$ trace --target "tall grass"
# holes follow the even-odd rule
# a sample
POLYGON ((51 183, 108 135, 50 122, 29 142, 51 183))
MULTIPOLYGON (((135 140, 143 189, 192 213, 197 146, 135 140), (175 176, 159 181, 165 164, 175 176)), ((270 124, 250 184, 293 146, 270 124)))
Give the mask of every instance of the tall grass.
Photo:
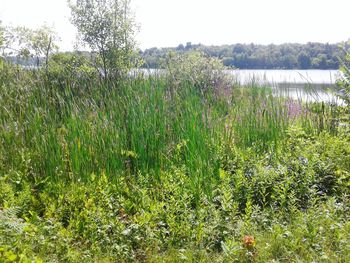
POLYGON ((134 76, 118 82, 102 82, 92 75, 30 71, 5 65, 4 71, 0 72, 0 218, 0 258, 31 260, 39 259, 74 262, 82 259, 89 262, 102 261, 161 261, 178 261, 179 256, 188 261, 208 261, 214 258, 218 261, 261 262, 282 259, 286 261, 316 261, 325 255, 340 261, 348 257, 349 251, 344 244, 349 240, 348 195, 350 143, 348 135, 343 131, 338 137, 332 134, 338 131, 337 121, 339 108, 328 104, 299 101, 276 95, 268 85, 262 85, 253 81, 247 86, 235 85, 222 92, 209 88, 205 93, 185 79, 174 84, 165 76, 134 76))
POLYGON ((216 147, 217 143, 229 145, 233 142, 243 148, 252 147, 259 151, 263 151, 278 144, 285 137, 288 126, 299 121, 310 132, 319 131, 329 126, 331 121, 326 118, 332 115, 331 108, 324 104, 306 105, 301 102, 291 102, 281 97, 274 97, 271 89, 262 87, 253 82, 247 87, 234 87, 229 95, 219 96, 209 93, 204 96, 188 83, 183 82, 174 94, 165 78, 161 76, 134 77, 124 82, 104 84, 95 79, 65 77, 63 84, 59 79, 43 77, 39 71, 26 71, 10 67, 2 75, 0 85, 0 123, 1 127, 0 131, 3 171, 21 165, 21 154, 29 154, 36 170, 33 174, 40 174, 41 178, 33 178, 40 181, 48 177, 52 180, 87 180, 92 173, 99 173, 103 170, 111 178, 117 180, 122 175, 137 176, 138 173, 149 174, 157 178, 160 172, 172 166, 184 166, 193 180, 193 189, 206 189, 210 193, 210 184, 217 177, 219 165, 219 151, 216 147), (291 104, 301 109, 298 115, 290 110, 291 104))

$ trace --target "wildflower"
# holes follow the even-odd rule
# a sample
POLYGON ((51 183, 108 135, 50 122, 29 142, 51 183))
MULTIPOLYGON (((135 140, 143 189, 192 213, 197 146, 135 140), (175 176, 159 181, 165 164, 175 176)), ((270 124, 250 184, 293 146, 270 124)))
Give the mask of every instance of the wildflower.
POLYGON ((246 248, 250 250, 254 248, 256 244, 256 242, 253 236, 246 235, 248 236, 244 236, 243 241, 243 246, 246 248))

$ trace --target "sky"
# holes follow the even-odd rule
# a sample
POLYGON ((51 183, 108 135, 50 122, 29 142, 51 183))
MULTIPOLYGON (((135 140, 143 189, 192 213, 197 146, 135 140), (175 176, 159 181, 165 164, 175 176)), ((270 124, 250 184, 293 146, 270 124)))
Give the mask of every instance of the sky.
MULTIPOLYGON (((195 44, 217 45, 238 43, 277 44, 290 42, 295 43, 320 42, 335 43, 348 40, 350 36, 350 30, 348 26, 348 12, 350 5, 350 0, 131 0, 132 7, 139 29, 136 39, 141 49, 153 47, 171 47, 188 42, 195 44)), ((72 50, 75 42, 76 30, 69 21, 70 13, 66 0, 0 0, 0 20, 6 25, 24 25, 31 28, 36 28, 44 24, 54 27, 61 39, 59 44, 62 50, 72 50)))

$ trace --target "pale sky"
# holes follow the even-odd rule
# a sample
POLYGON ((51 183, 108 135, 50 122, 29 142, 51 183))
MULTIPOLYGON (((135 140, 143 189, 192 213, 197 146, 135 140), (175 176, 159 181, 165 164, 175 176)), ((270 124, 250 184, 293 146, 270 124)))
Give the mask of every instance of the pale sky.
MULTIPOLYGON (((290 42, 296 43, 317 42, 325 42, 334 43, 350 39, 349 18, 350 0, 202 0, 131 0, 136 19, 141 28, 136 38, 141 48, 176 46, 188 42, 215 45, 240 43, 275 44, 290 42)), ((69 22, 70 11, 65 0, 0 0, 0 19, 6 25, 23 25, 34 28, 44 24, 53 25, 61 39, 60 45, 62 50, 71 50, 75 41, 76 30, 69 22)))

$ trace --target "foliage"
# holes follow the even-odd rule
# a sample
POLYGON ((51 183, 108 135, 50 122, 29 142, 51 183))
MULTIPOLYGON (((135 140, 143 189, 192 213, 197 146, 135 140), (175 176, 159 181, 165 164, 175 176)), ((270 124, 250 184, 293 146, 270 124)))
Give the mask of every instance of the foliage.
POLYGON ((5 40, 4 37, 4 33, 5 29, 3 28, 1 20, 0 21, 0 47, 2 48, 3 45, 5 40))
POLYGON ((170 67, 182 66, 185 71, 172 76, 135 76, 118 83, 122 89, 116 89, 113 82, 100 82, 93 72, 89 59, 83 54, 54 54, 47 74, 6 64, 0 74, 0 259, 6 262, 141 262, 161 262, 196 261, 202 262, 335 261, 344 262, 350 257, 349 240, 350 139, 347 130, 331 121, 343 107, 318 103, 306 104, 273 96, 270 89, 253 82, 247 87, 236 86, 224 93, 205 93, 205 100, 201 91, 210 89, 211 77, 203 73, 218 61, 196 53, 184 58, 176 57, 178 64, 170 67), (193 64, 193 69, 180 64, 181 59, 193 64), (175 86, 170 97, 169 84, 175 86), (298 107, 299 111, 291 110, 291 104, 298 107))
POLYGON ((101 62, 97 61, 97 66, 102 68, 105 79, 112 77, 120 77, 127 73, 133 65, 131 58, 134 49, 135 41, 134 43, 135 24, 131 13, 129 0, 105 0, 101 1, 95 0, 84 0, 82 1, 70 1, 70 5, 72 16, 71 21, 77 28, 84 42, 90 47, 92 51, 97 51, 101 62))
POLYGON ((192 191, 190 177, 182 167, 159 173, 159 179, 155 181, 151 174, 141 174, 131 177, 123 177, 116 181, 104 174, 91 174, 88 182, 46 182, 42 188, 37 188, 28 181, 25 174, 19 184, 12 181, 7 175, 0 185, 8 194, 0 200, 10 207, 19 206, 19 198, 9 199, 17 192, 29 201, 26 206, 21 205, 22 215, 28 225, 21 233, 16 230, 0 228, 0 237, 6 238, 0 247, 18 257, 25 255, 28 259, 40 258, 44 260, 73 261, 81 260, 88 261, 174 261, 180 257, 185 261, 197 260, 206 261, 210 260, 248 262, 252 260, 260 262, 283 259, 287 261, 318 261, 326 259, 333 261, 344 261, 349 255, 349 202, 348 198, 349 190, 349 139, 344 146, 343 140, 324 134, 310 141, 297 130, 291 130, 287 146, 277 159, 269 154, 258 156, 242 152, 236 148, 234 153, 223 150, 222 155, 230 154, 228 159, 233 166, 222 163, 218 172, 211 198, 201 191, 199 201, 195 203, 195 196, 192 191), (255 239, 251 246, 246 244, 247 236, 255 239), (335 176, 335 185, 328 185, 330 176, 335 176), (17 190, 25 189, 28 184, 36 191, 17 190), (320 192, 323 187, 337 191, 320 192))
POLYGON ((342 47, 344 54, 344 59, 341 60, 341 65, 340 69, 342 73, 343 73, 341 77, 338 81, 338 85, 340 88, 340 95, 343 100, 348 104, 346 105, 350 105, 350 54, 350 50, 349 48, 345 46, 346 47, 342 47))
POLYGON ((228 77, 224 72, 225 68, 221 61, 218 59, 206 56, 204 53, 195 51, 182 54, 171 52, 168 54, 165 62, 165 66, 170 83, 178 88, 182 84, 186 83, 198 90, 201 94, 205 94, 210 91, 221 91, 226 89, 230 84, 228 77))
POLYGON ((53 28, 52 28, 45 25, 37 29, 32 29, 25 27, 21 26, 15 27, 7 27, 5 31, 5 35, 4 39, 5 44, 3 47, 3 52, 6 58, 13 56, 15 56, 18 62, 22 59, 26 61, 31 58, 36 60, 35 64, 38 68, 41 64, 43 58, 46 66, 48 65, 49 58, 52 53, 58 50, 57 42, 58 38, 53 28))
MULTIPOLYGON (((45 64, 47 67, 49 63, 49 57, 51 53, 58 50, 58 46, 55 43, 58 39, 53 29, 45 25, 43 26, 30 32, 28 37, 29 39, 29 47, 32 51, 37 59, 39 61, 40 56, 45 58, 45 64)), ((37 65, 39 66, 39 62, 38 63, 37 65)))
MULTIPOLYGON (((1 20, 0 21, 0 51, 3 50, 3 46, 5 41, 5 29, 3 28, 1 20)), ((0 71, 3 67, 3 55, 2 53, 4 52, 1 52, 0 55, 0 71)))
POLYGON ((338 69, 339 65, 337 57, 342 56, 337 44, 308 43, 306 44, 288 44, 274 45, 240 44, 216 46, 194 45, 188 42, 186 46, 180 45, 176 48, 151 48, 140 52, 145 62, 143 67, 148 68, 162 68, 161 62, 166 56, 169 51, 181 53, 185 53, 189 51, 198 50, 203 52, 207 55, 211 57, 217 58, 222 60, 225 66, 235 67, 242 69, 338 69))
POLYGON ((78 52, 73 53, 69 52, 64 53, 57 53, 51 56, 49 65, 49 69, 50 80, 63 88, 68 84, 67 81, 73 81, 68 85, 73 85, 81 80, 96 79, 96 72, 90 59, 86 54, 78 52))

